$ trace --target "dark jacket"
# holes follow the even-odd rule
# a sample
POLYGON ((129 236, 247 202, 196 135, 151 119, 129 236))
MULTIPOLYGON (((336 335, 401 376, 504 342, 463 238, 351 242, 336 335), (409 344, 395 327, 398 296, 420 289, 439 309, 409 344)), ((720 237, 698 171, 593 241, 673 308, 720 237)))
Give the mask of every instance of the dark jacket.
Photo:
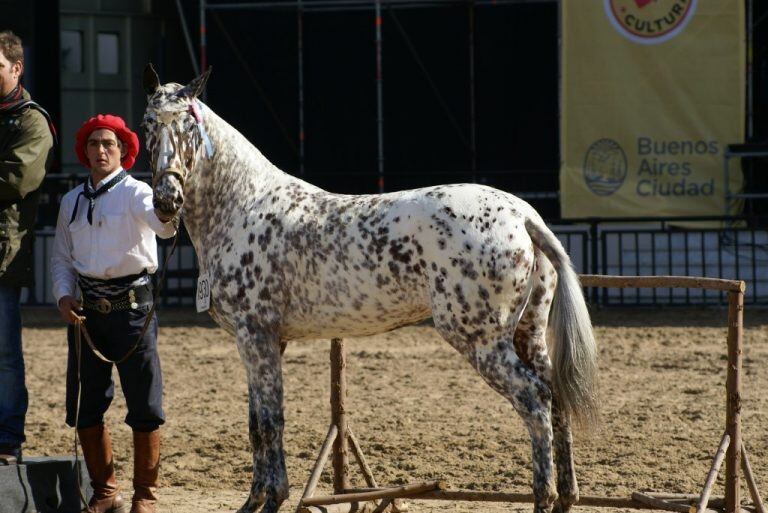
MULTIPOLYGON (((32 248, 39 196, 39 190, 46 172, 51 165, 53 158, 53 140, 46 117, 33 107, 25 107, 10 113, 0 111, 0 286, 31 286, 34 280, 32 248)), ((24 99, 30 99, 29 94, 24 90, 24 99)))

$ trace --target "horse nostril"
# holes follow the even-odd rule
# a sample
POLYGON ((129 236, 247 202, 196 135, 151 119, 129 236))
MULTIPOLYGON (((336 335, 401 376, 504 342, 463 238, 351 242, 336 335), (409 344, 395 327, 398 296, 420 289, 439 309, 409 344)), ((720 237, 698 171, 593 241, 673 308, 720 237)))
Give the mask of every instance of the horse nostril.
POLYGON ((177 193, 174 198, 174 204, 176 208, 180 208, 183 205, 184 201, 183 195, 181 193, 177 193))

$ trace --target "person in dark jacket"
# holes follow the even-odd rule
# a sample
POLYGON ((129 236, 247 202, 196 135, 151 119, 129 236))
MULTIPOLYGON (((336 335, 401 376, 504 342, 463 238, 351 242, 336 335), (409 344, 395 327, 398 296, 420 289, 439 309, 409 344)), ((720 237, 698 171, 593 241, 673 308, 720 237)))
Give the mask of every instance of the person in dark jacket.
POLYGON ((21 458, 21 445, 25 441, 24 424, 28 401, 25 382, 21 335, 20 300, 21 288, 33 285, 33 241, 40 186, 53 158, 53 136, 45 111, 34 103, 20 82, 25 67, 21 39, 9 31, 0 31, 0 464, 13 464, 21 458))

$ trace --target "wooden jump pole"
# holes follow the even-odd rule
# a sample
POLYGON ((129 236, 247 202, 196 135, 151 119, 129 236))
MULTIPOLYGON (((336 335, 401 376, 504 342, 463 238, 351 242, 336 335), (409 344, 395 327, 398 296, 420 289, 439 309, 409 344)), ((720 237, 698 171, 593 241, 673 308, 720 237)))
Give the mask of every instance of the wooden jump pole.
MULTIPOLYGON (((534 503, 534 496, 530 493, 522 493, 450 489, 446 490, 436 490, 423 492, 408 498, 415 500, 429 500, 452 501, 481 502, 534 503)), ((672 507, 668 504, 660 505, 664 502, 655 497, 645 496, 636 492, 630 498, 599 496, 580 496, 577 506, 631 509, 663 509, 685 513, 690 513, 690 506, 676 505, 680 508, 672 507)), ((390 490, 386 488, 352 488, 346 492, 353 493, 359 493, 390 490)), ((699 496, 689 495, 692 499, 699 496)), ((711 513, 716 513, 711 510, 706 510, 711 513)))
POLYGON ((739 292, 745 292, 745 282, 738 280, 730 280, 713 278, 678 276, 614 276, 592 275, 580 275, 580 280, 583 287, 628 288, 689 288, 739 292))
POLYGON ((712 487, 714 483, 726 453, 731 441, 728 433, 724 433, 715 455, 714 459, 707 477, 699 499, 699 503, 695 513, 703 513, 706 509, 708 505, 712 487))
POLYGON ((742 440, 741 455, 741 467, 748 485, 751 497, 757 513, 766 513, 766 509, 760 496, 749 461, 744 445, 742 440))
POLYGON ((355 492, 345 491, 345 493, 326 496, 319 496, 308 498, 303 500, 304 506, 310 506, 327 505, 354 502, 365 502, 377 499, 383 499, 387 498, 391 499, 416 495, 433 490, 441 490, 445 489, 447 485, 441 481, 433 481, 431 482, 410 484, 388 488, 382 488, 369 491, 355 492))
MULTIPOLYGON (((331 451, 332 445, 336 438, 338 430, 336 425, 331 423, 327 436, 321 448, 320 454, 314 465, 310 478, 306 485, 302 496, 302 500, 312 496, 317 485, 325 464, 331 451)), ((302 501, 300 501, 296 511, 298 513, 301 511, 302 505, 302 501)))
POLYGON ((338 494, 349 488, 348 468, 349 462, 347 418, 346 417, 346 397, 347 393, 346 374, 346 357, 342 338, 333 338, 331 344, 331 387, 330 398, 332 414, 332 424, 337 427, 337 435, 333 445, 332 456, 334 493, 338 494))
POLYGON ((363 454, 363 452, 358 442, 351 429, 347 425, 349 442, 350 444, 361 471, 368 486, 374 488, 379 488, 372 471, 368 465, 363 454))
POLYGON ((726 425, 726 432, 730 437, 730 442, 726 454, 725 513, 740 513, 740 481, 739 474, 742 443, 741 430, 741 394, 742 386, 741 381, 743 338, 743 312, 744 292, 740 291, 728 291, 728 362, 726 386, 727 396, 726 425))
MULTIPOLYGON (((691 505, 678 502, 675 502, 669 498, 662 498, 651 494, 647 494, 640 492, 633 492, 631 495, 632 499, 642 503, 646 505, 645 508, 666 510, 681 513, 691 513, 691 505)), ((709 509, 703 509, 702 513, 717 513, 715 510, 709 509)))

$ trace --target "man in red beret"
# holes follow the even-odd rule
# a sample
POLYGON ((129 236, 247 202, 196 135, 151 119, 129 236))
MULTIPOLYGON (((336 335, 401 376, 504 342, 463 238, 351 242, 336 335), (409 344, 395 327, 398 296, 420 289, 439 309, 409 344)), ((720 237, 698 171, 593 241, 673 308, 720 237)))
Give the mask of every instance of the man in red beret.
POLYGON ((63 320, 68 323, 69 356, 67 373, 66 420, 71 427, 76 425, 94 493, 88 508, 93 513, 124 512, 126 505, 118 491, 114 470, 110 437, 103 418, 113 398, 112 364, 116 363, 128 410, 125 422, 133 429, 134 451, 134 491, 131 513, 154 513, 159 463, 159 426, 165 422, 162 404, 162 375, 156 346, 157 320, 153 313, 144 335, 138 340, 151 309, 153 300, 150 276, 158 267, 156 235, 167 239, 175 234, 174 224, 161 222, 154 213, 151 187, 126 174, 138 153, 138 139, 119 116, 99 115, 89 119, 78 132, 74 149, 81 163, 90 170, 90 179, 66 194, 61 201, 51 263, 54 295, 63 320), (83 324, 104 361, 84 343, 78 363, 73 322, 84 315, 83 324), (82 293, 82 302, 77 299, 77 286, 82 293))

